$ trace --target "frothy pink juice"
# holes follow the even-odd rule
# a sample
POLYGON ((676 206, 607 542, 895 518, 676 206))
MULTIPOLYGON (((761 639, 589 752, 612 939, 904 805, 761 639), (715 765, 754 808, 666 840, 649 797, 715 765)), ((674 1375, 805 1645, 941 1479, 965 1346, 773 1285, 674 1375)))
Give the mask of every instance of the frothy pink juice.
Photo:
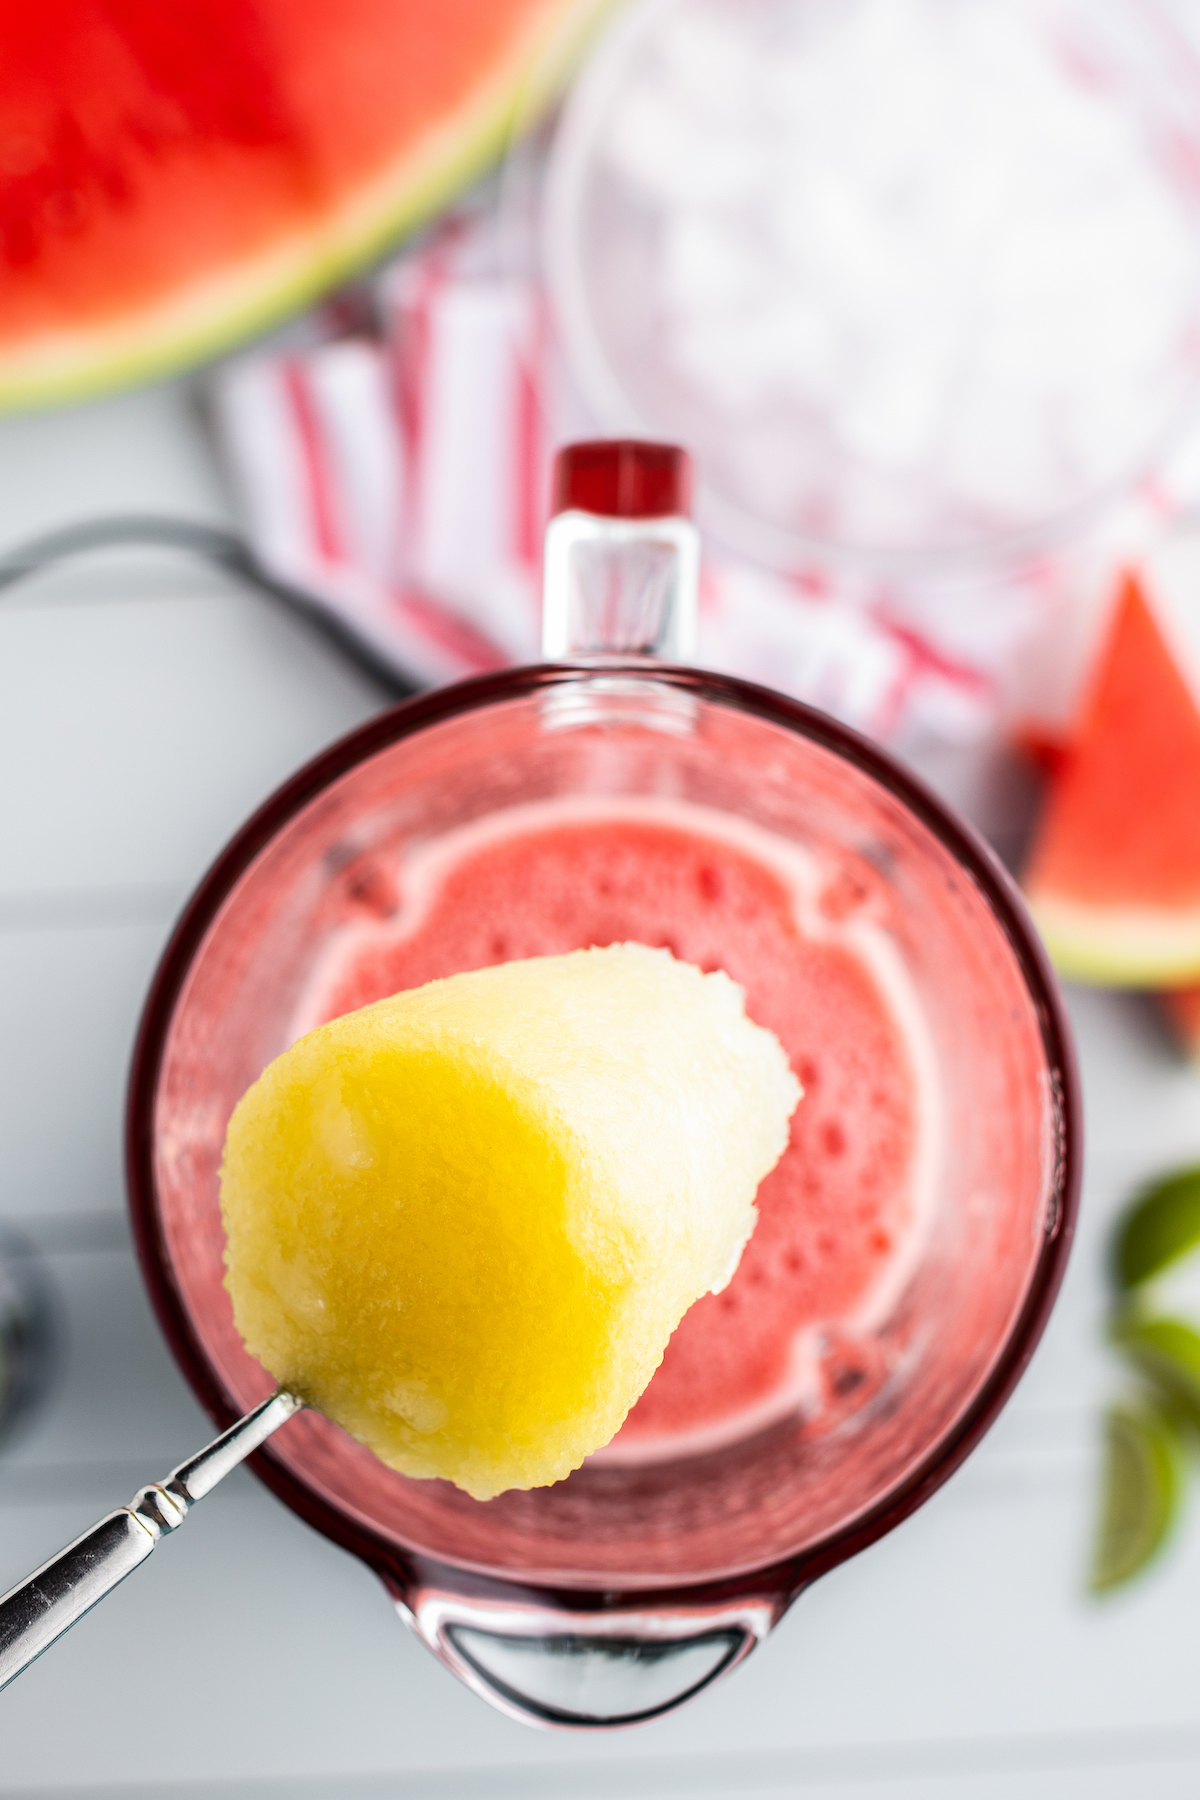
POLYGON ((397 872, 394 913, 378 924, 348 926, 334 938, 296 1021, 297 1033, 386 995, 447 975, 511 960, 630 940, 664 948, 707 971, 722 968, 745 989, 748 1015, 777 1033, 804 1088, 784 1157, 758 1190, 759 1221, 730 1286, 694 1305, 676 1331, 655 1377, 603 1458, 632 1461, 715 1447, 800 1407, 829 1420, 864 1401, 886 1374, 877 1336, 920 1250, 931 1198, 934 1083, 920 1010, 873 898, 871 871, 819 859, 726 814, 677 802, 572 800, 514 807, 410 853, 397 872))

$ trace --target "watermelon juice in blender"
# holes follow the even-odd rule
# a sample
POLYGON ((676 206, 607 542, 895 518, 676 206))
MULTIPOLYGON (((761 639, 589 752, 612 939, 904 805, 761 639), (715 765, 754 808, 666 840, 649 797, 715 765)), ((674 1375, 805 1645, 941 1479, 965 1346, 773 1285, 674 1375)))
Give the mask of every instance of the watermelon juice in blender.
POLYGON ((479 1502, 441 1480, 413 1481, 387 1468, 325 1418, 302 1413, 261 1454, 261 1474, 288 1504, 375 1568, 422 1639, 475 1690, 521 1719, 570 1726, 622 1725, 668 1710, 740 1660, 813 1578, 887 1530, 944 1481, 992 1420, 1031 1353, 1060 1280, 1076 1201, 1078 1116, 1072 1058, 1054 986, 1018 898, 986 849, 884 755, 828 719, 761 689, 656 659, 688 656, 697 561, 681 454, 661 446, 578 445, 560 458, 547 552, 546 651, 548 664, 467 683, 403 705, 338 744, 276 795, 227 850, 193 901, 160 970, 143 1024, 130 1099, 130 1185, 144 1268, 164 1326, 196 1391, 223 1424, 263 1398, 272 1384, 239 1342, 224 1286, 216 1175, 229 1111, 264 1065, 301 1031, 371 999, 463 969, 624 940, 664 946, 703 969, 723 968, 745 988, 749 1016, 776 1031, 805 1090, 783 1160, 759 1189, 760 1222, 730 1287, 693 1307, 618 1437, 562 1483, 479 1502))
POLYGON ((815 1422, 885 1374, 873 1335, 913 1266, 930 1220, 936 1150, 937 1072, 915 994, 888 942, 876 879, 868 868, 810 859, 771 834, 690 802, 641 796, 624 800, 555 799, 509 808, 409 855, 393 871, 396 913, 383 923, 356 921, 334 936, 296 1018, 296 1035, 369 1002, 447 975, 500 962, 630 941, 661 947, 706 971, 721 967, 745 989, 748 1015, 777 1034, 805 1091, 783 1160, 759 1187, 759 1221, 730 1286, 695 1303, 677 1329, 660 1370, 605 1457, 610 1464, 711 1450, 801 1408, 815 1422))

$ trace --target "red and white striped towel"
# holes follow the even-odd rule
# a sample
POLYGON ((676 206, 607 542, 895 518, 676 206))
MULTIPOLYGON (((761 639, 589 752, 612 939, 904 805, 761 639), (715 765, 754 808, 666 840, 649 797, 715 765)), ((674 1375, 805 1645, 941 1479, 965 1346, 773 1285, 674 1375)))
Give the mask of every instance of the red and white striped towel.
MULTIPOLYGON (((219 436, 255 546, 270 568, 320 600, 386 664, 432 685, 538 656, 541 547, 552 453, 560 443, 596 432, 566 376, 537 283, 499 270, 492 217, 467 210, 385 270, 374 288, 381 328, 374 335, 330 336, 297 350, 263 349, 218 368, 210 392, 219 436)), ((1114 555, 1164 504, 1160 496, 1122 516, 1120 530, 1063 556, 1003 574, 900 584, 813 568, 784 573, 753 566, 707 545, 701 597, 699 662, 786 690, 886 742, 978 742, 1008 713, 1029 710, 1019 689, 1065 681, 1059 645, 1089 595, 1103 585, 1114 555)), ((1051 693, 1041 711, 1062 709, 1062 693, 1051 693)))

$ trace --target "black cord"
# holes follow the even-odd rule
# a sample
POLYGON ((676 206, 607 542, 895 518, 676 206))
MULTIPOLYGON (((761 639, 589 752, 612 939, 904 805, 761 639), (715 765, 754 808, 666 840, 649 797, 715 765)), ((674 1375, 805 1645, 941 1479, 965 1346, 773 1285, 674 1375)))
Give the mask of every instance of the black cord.
POLYGON ((0 555, 0 591, 10 587, 72 557, 113 547, 160 547, 189 553, 211 564, 306 621, 383 688, 389 699, 404 699, 418 691, 419 684, 405 678, 323 608, 313 595, 267 570, 249 543, 232 532, 196 521, 149 515, 116 515, 58 528, 29 540, 0 555))

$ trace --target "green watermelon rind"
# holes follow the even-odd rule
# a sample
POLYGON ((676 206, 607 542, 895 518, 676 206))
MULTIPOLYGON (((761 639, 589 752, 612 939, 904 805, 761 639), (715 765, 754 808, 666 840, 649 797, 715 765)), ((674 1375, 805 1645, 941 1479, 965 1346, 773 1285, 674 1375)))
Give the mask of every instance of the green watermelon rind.
POLYGON ((0 353, 0 414, 97 398, 113 391, 177 373, 211 359, 268 330, 375 261, 432 218, 500 158, 513 139, 555 97, 600 21, 620 0, 563 0, 520 44, 511 58, 433 135, 403 153, 392 166, 310 230, 190 286, 178 295, 107 325, 50 333, 38 340, 25 339, 0 353))
POLYGON ((1160 988, 1200 979, 1200 906, 1186 908, 1116 905, 1082 902, 1036 890, 1026 894, 1031 914, 1059 975, 1081 983, 1115 987, 1160 988))

